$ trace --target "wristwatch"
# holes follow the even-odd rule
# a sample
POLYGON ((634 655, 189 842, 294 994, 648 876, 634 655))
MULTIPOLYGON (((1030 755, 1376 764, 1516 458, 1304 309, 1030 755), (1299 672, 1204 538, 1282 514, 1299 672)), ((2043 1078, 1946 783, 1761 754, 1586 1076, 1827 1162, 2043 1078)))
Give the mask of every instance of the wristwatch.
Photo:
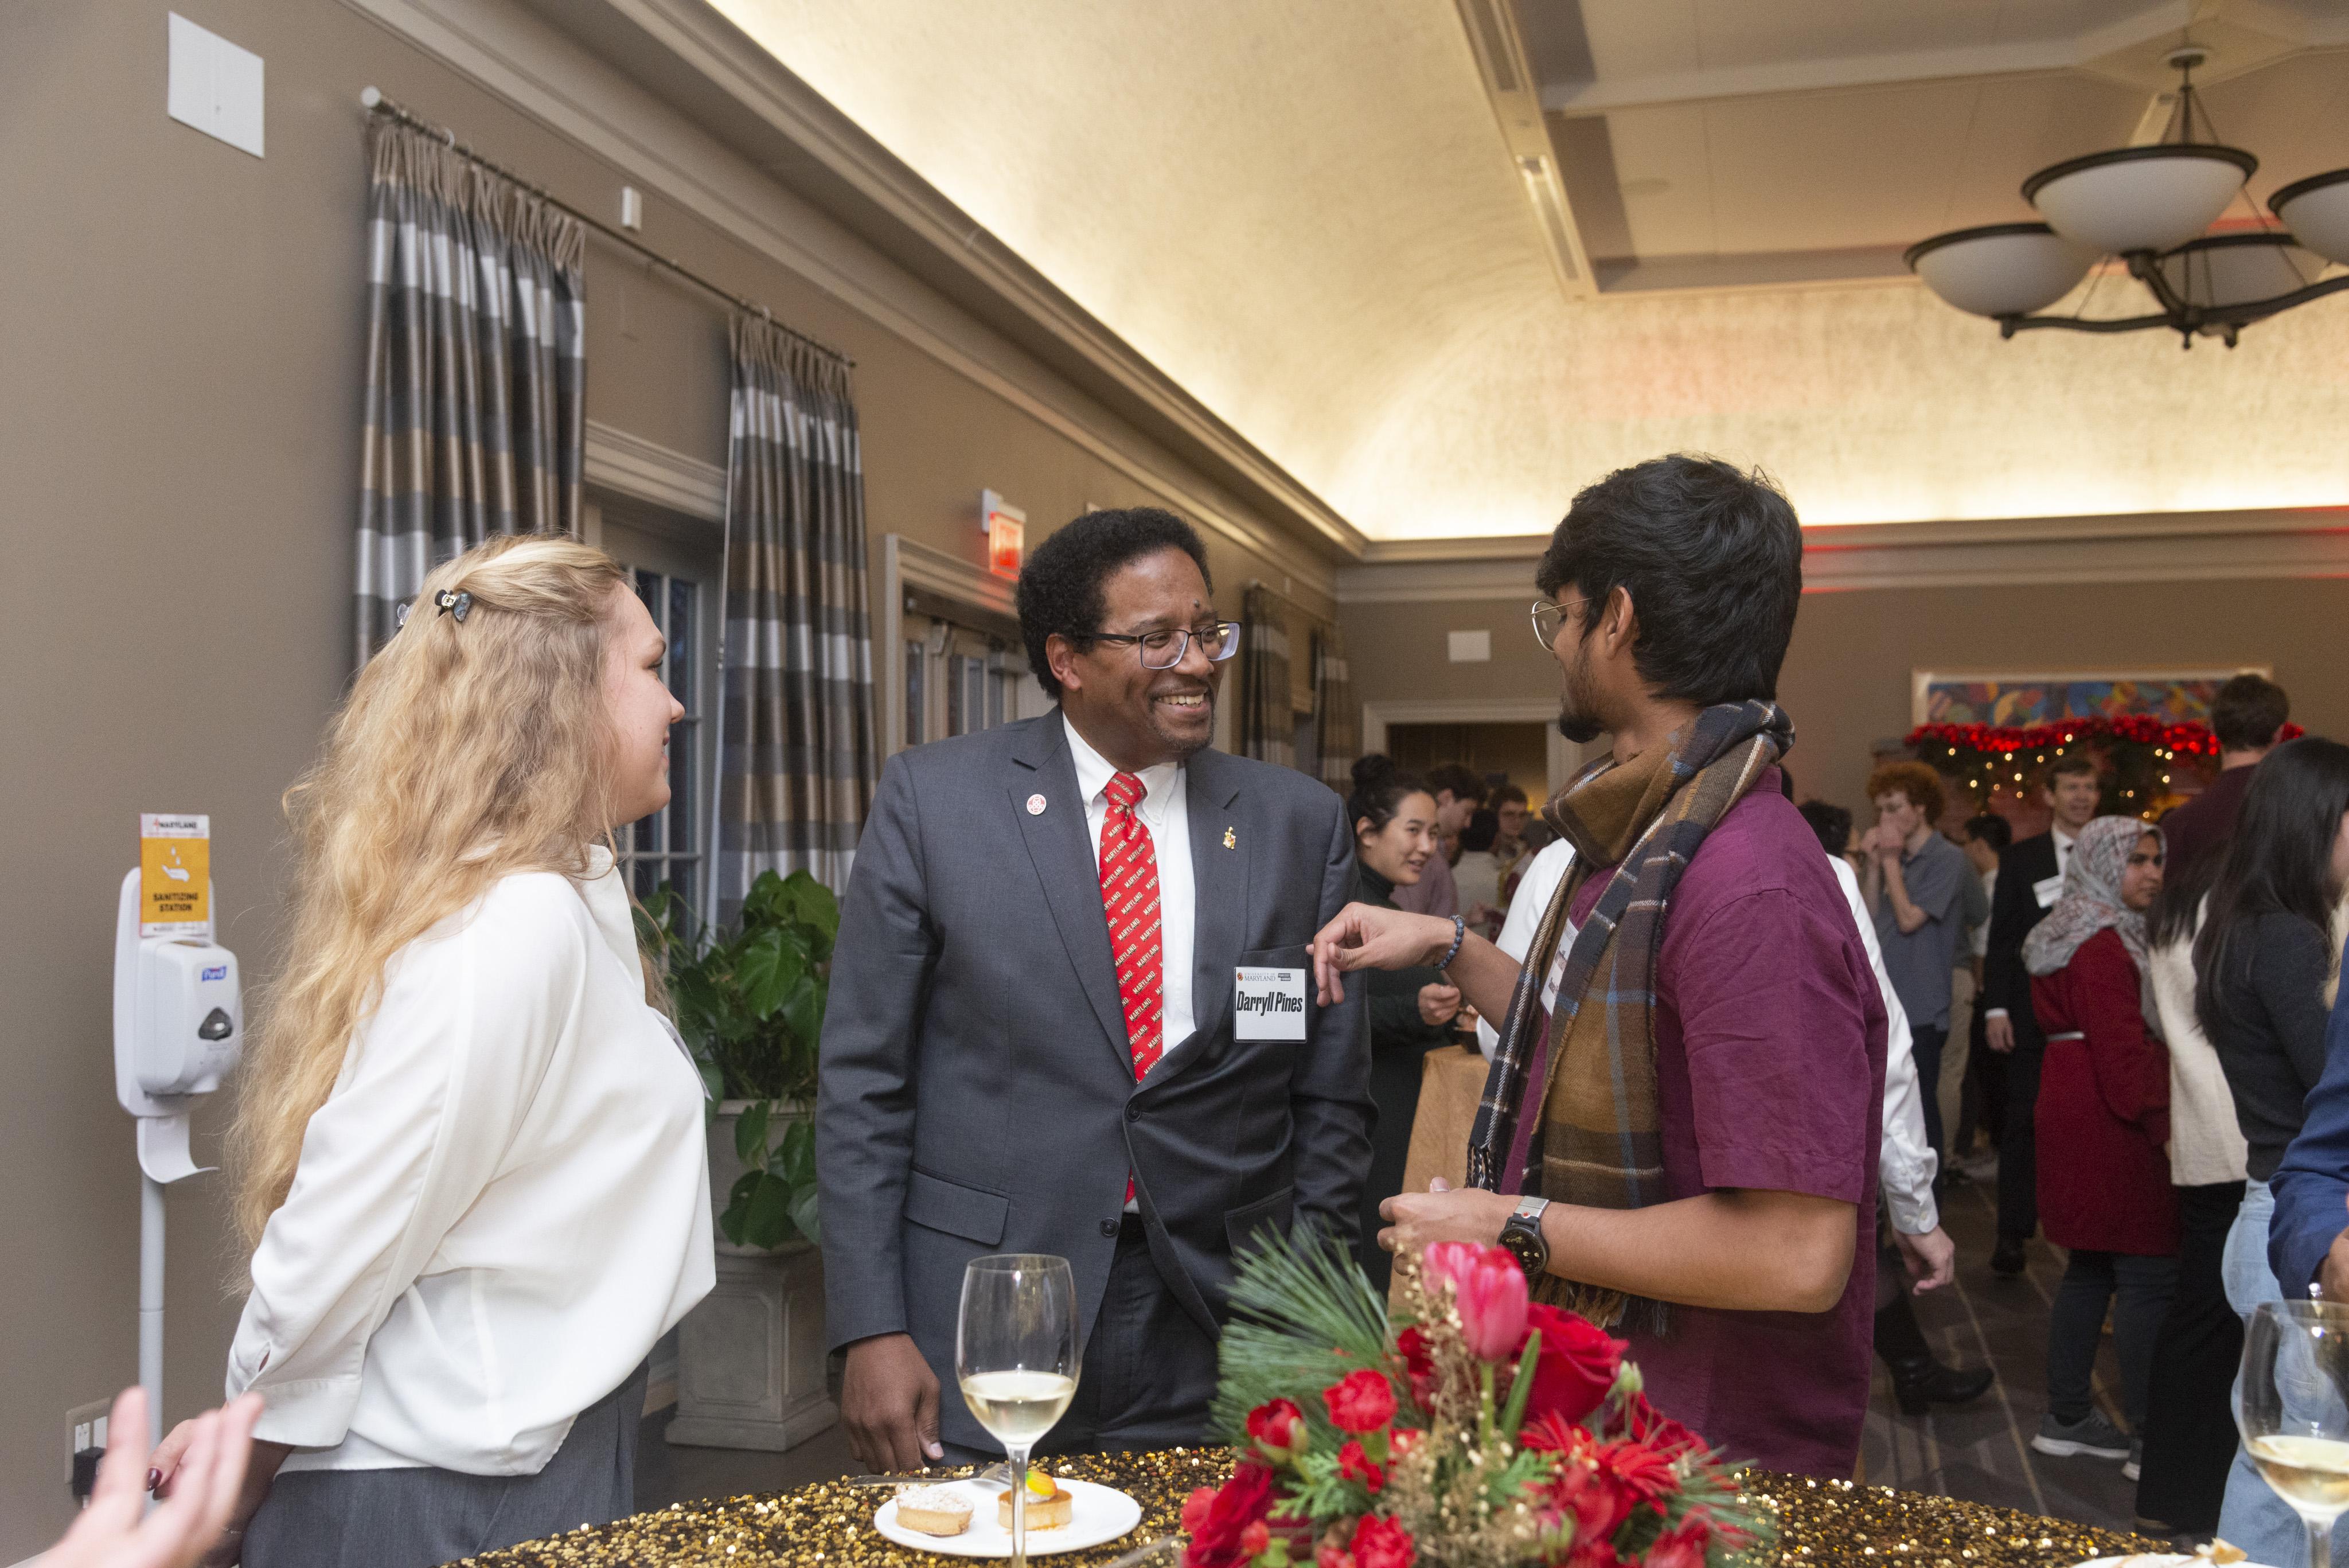
POLYGON ((1549 1248, 1541 1227, 1541 1218, 1550 1200, 1538 1197, 1520 1197, 1498 1238, 1498 1244, 1512 1253, 1530 1279, 1539 1278, 1547 1270, 1549 1248))

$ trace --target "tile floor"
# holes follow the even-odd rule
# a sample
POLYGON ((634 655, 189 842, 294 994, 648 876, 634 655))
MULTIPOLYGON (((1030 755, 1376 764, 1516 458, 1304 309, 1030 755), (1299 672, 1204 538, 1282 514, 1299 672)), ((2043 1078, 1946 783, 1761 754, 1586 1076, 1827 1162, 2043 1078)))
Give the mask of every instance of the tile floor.
MULTIPOLYGON (((1997 1366, 2000 1380, 1975 1404, 1912 1418, 1898 1414, 1887 1373, 1878 1363, 1863 1450, 1869 1482, 1941 1493, 2106 1527, 2128 1529, 2133 1516, 2134 1486, 2122 1479, 2117 1462, 2089 1459, 2054 1459, 2033 1453, 2027 1445, 2044 1411, 2045 1317, 2063 1264, 2061 1251, 2034 1241, 2025 1275, 2009 1280, 1992 1273, 1987 1262, 1994 1236, 1994 1161, 1976 1161, 1944 1199, 1945 1224, 1959 1245, 1960 1267, 1954 1287, 1919 1301, 1919 1314, 1929 1341, 1945 1362, 1997 1366)), ((640 1508, 665 1507, 669 1501, 785 1489, 852 1472, 855 1467, 838 1428, 781 1455, 672 1447, 662 1437, 668 1413, 647 1417, 637 1465, 637 1498, 640 1508)), ((2098 1397, 2117 1421, 2116 1370, 2108 1343, 2099 1366, 2098 1397)))

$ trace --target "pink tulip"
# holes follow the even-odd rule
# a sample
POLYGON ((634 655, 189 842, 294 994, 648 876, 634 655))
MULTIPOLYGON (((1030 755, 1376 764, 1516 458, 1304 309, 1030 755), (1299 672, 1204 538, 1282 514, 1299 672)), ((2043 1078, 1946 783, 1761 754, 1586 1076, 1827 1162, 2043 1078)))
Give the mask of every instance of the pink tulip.
POLYGON ((1482 1362, 1502 1363, 1516 1355, 1525 1341, 1529 1296, 1524 1271, 1513 1254, 1503 1248, 1460 1242, 1439 1242, 1425 1248, 1422 1266, 1429 1281, 1450 1282, 1469 1352, 1482 1362))

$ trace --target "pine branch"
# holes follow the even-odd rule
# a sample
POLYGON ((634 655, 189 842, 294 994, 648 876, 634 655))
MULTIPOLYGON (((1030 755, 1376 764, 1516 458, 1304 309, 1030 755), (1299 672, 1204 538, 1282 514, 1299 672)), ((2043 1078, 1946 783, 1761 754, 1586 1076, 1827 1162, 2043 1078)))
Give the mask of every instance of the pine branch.
POLYGON ((1221 1337, 1219 1387, 1212 1416, 1216 1428, 1228 1441, 1244 1442, 1248 1411, 1274 1398, 1289 1398, 1302 1409, 1318 1442, 1333 1435, 1319 1392, 1363 1366, 1388 1371, 1392 1341, 1384 1303, 1344 1245, 1309 1229, 1291 1236, 1269 1235, 1239 1259, 1229 1297, 1234 1315, 1221 1337))

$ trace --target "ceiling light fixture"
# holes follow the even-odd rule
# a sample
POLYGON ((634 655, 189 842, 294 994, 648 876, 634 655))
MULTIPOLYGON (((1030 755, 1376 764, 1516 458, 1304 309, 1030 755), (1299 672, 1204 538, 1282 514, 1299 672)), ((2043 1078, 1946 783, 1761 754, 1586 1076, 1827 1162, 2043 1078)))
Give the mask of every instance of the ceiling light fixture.
POLYGON ((2219 337, 2232 348, 2242 327, 2349 286, 2349 274, 2319 281, 2327 262, 2349 265, 2349 168, 2286 184, 2270 198, 2277 227, 2252 209, 2258 230, 2206 234, 2259 166, 2253 153, 2219 143, 2190 78, 2209 51, 2187 46, 2167 57, 2181 77, 2178 103, 2163 141, 2072 158, 2033 174, 2021 190, 2046 221, 1993 224, 1936 235, 1909 247, 1903 260, 1937 296, 1961 310, 1998 320, 2002 338, 2034 327, 2108 333, 2165 327, 2178 332, 2188 348, 2197 335, 2219 337), (2153 313, 2118 317, 2034 315, 2064 296, 2107 254, 2119 256, 2158 308, 2153 313))

